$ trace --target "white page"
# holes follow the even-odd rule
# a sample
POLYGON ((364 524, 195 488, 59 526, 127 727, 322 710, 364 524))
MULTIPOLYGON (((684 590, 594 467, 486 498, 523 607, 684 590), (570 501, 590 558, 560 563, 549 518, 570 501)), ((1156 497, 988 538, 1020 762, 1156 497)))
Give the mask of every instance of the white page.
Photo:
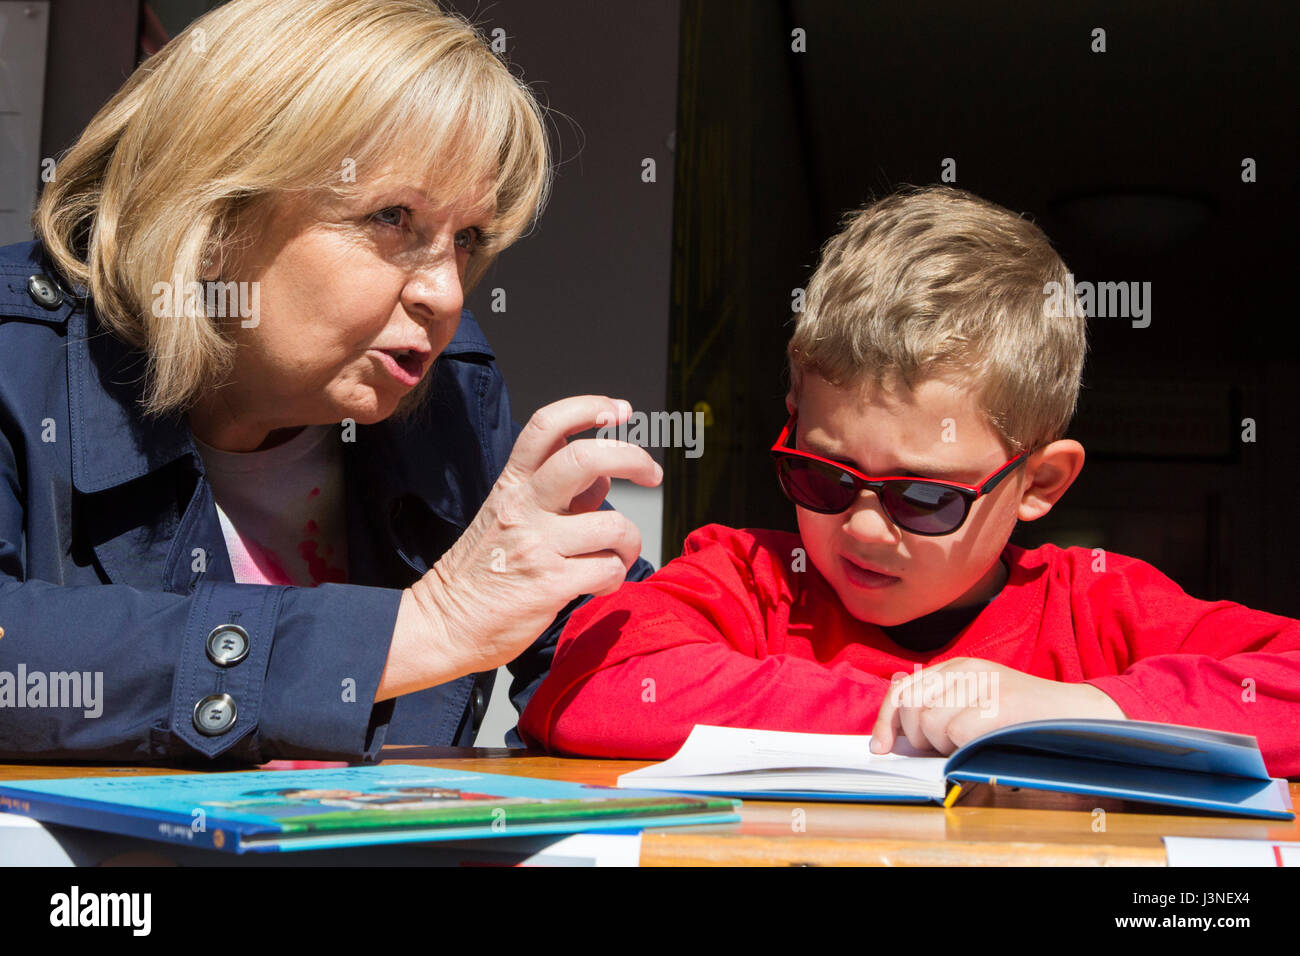
POLYGON ((878 755, 869 751, 870 736, 785 732, 704 725, 696 725, 678 753, 667 761, 622 775, 619 785, 634 786, 639 778, 666 779, 787 768, 817 768, 868 771, 935 783, 943 781, 946 758, 913 749, 904 738, 897 743, 893 753, 878 755))
POLYGON ((436 849, 451 858, 459 851, 464 854, 467 862, 477 862, 496 854, 527 854, 526 859, 510 865, 525 867, 572 867, 577 866, 616 867, 638 867, 640 863, 642 833, 628 834, 580 833, 560 837, 552 836, 481 839, 461 841, 450 841, 437 845, 436 849))
POLYGON ((1300 866, 1300 843, 1244 839, 1175 837, 1163 837, 1169 867, 1182 866, 1259 867, 1300 866))

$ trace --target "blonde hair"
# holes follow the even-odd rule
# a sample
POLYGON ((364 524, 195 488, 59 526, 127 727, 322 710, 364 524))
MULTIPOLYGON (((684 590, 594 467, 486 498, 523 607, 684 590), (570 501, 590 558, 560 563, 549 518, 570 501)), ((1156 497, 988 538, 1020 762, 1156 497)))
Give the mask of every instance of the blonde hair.
MULTIPOLYGON (((111 332, 149 355, 143 413, 157 416, 185 410, 233 369, 236 347, 200 306, 162 319, 152 313, 156 282, 202 283, 204 260, 224 245, 246 239, 272 201, 295 192, 346 198, 361 188, 355 184, 400 155, 442 199, 467 195, 489 176, 498 209, 467 269, 465 291, 473 289, 497 254, 526 232, 544 207, 553 175, 541 108, 530 91, 491 51, 476 27, 427 0, 233 0, 201 17, 138 68, 56 165, 56 179, 45 187, 32 222, 56 268, 89 296, 111 332)), ((420 403, 434 374, 405 395, 396 415, 403 418, 420 403)))
POLYGON ((903 190, 846 215, 840 232, 825 245, 788 347, 792 383, 797 397, 802 373, 813 372, 833 385, 901 383, 909 389, 931 376, 949 376, 970 390, 1011 454, 1033 449, 1064 436, 1075 411, 1086 348, 1084 315, 1079 309, 1047 309, 1049 283, 1066 283, 1067 268, 1037 225, 994 204, 952 187, 903 190))

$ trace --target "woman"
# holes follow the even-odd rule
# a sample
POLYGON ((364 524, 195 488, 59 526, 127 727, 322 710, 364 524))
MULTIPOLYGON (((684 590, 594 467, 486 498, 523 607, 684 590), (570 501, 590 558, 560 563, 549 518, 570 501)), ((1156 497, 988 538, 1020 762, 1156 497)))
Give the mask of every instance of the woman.
POLYGON ((419 0, 234 0, 203 17, 139 68, 60 162, 35 214, 37 241, 0 249, 0 755, 108 759, 374 757, 384 743, 472 744, 498 665, 511 663, 514 703, 521 710, 547 669, 557 634, 578 599, 648 575, 635 526, 602 504, 612 475, 654 485, 662 473, 642 448, 565 437, 630 414, 626 403, 588 395, 551 404, 517 430, 489 345, 461 302, 496 255, 520 236, 542 207, 551 175, 539 107, 468 25, 419 0))

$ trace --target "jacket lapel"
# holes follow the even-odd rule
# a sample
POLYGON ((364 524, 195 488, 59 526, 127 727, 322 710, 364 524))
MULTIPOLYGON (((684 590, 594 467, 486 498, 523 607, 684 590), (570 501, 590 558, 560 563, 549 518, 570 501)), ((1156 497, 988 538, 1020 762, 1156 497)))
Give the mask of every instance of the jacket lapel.
POLYGON ((400 448, 430 450, 429 438, 398 427, 387 421, 370 426, 358 426, 354 442, 345 442, 345 496, 347 515, 350 583, 387 587, 408 586, 426 573, 449 546, 460 536, 466 525, 431 499, 427 486, 435 475, 426 471, 422 488, 416 474, 423 465, 432 465, 428 455, 398 453, 400 448))
POLYGON ((81 514, 81 530, 110 582, 148 589, 175 589, 179 579, 188 584, 195 565, 214 575, 231 575, 229 560, 213 513, 210 527, 203 527, 196 509, 186 507, 204 495, 196 479, 196 456, 186 424, 178 418, 146 419, 136 410, 145 363, 143 353, 135 351, 92 320, 92 315, 83 307, 69 317, 69 399, 71 466, 75 514, 81 514), (192 554, 194 548, 203 548, 203 554, 192 554))

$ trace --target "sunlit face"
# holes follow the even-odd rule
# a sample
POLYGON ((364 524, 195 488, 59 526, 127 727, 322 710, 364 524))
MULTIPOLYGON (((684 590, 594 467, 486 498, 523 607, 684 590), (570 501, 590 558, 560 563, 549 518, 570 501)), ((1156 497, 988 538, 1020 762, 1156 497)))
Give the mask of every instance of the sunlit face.
POLYGON ((467 265, 496 210, 486 179, 480 193, 431 203, 416 177, 393 168, 365 183, 360 198, 341 201, 288 197, 279 199, 252 242, 222 256, 221 280, 259 283, 259 316, 254 328, 234 322, 229 330, 240 346, 232 382, 211 392, 189 415, 194 434, 215 447, 236 451, 256 450, 273 430, 352 419, 363 425, 391 416, 401 399, 428 373, 434 359, 448 344, 458 328, 467 265), (414 350, 414 355, 396 355, 398 349, 414 350))
MULTIPOLYGON (((900 624, 945 607, 974 603, 998 590, 1005 574, 998 559, 1016 523, 1025 477, 1024 467, 1017 469, 988 494, 975 501, 962 527, 945 536, 918 535, 899 529, 884 512, 875 493, 863 490, 848 510, 836 515, 824 515, 797 507, 800 535, 811 562, 838 594, 846 609, 857 619, 885 626, 900 624)), ((922 381, 914 391, 832 386, 810 372, 804 378, 798 399, 796 447, 846 463, 871 476, 913 476, 977 484, 1010 458, 993 428, 980 416, 976 401, 966 390, 936 377, 922 381)))

